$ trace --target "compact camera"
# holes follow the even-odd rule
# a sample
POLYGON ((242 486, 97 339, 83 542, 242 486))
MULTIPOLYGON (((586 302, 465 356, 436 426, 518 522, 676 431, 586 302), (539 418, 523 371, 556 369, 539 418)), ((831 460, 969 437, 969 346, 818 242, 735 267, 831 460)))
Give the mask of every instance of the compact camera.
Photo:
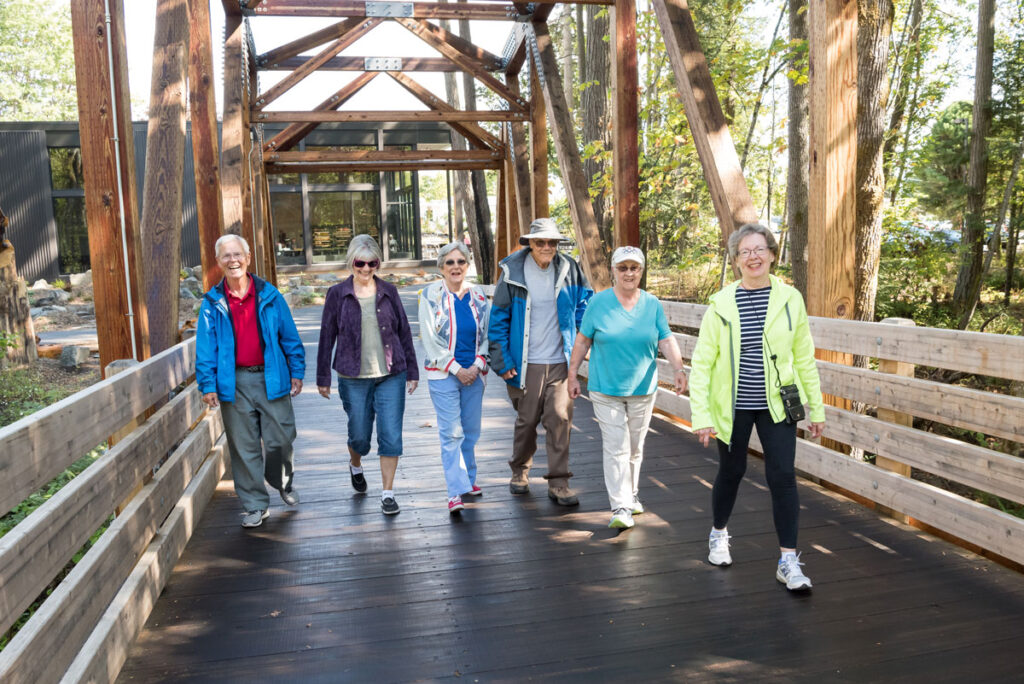
POLYGON ((805 412, 804 408, 797 385, 790 384, 779 387, 781 399, 782 399, 786 416, 786 422, 794 425, 805 418, 805 412))

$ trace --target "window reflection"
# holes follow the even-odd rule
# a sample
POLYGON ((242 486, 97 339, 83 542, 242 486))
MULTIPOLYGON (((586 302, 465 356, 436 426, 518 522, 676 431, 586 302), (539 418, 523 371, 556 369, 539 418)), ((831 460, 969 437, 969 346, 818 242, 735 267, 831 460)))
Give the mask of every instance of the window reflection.
POLYGON ((277 264, 305 264, 304 250, 305 246, 303 231, 302 206, 302 197, 300 193, 273 192, 271 196, 271 207, 274 230, 277 242, 276 247, 277 264))
POLYGON ((354 192, 313 192, 309 194, 310 222, 313 244, 313 263, 344 261, 351 238, 359 234, 368 234, 379 241, 379 200, 377 192, 358 191, 354 192))

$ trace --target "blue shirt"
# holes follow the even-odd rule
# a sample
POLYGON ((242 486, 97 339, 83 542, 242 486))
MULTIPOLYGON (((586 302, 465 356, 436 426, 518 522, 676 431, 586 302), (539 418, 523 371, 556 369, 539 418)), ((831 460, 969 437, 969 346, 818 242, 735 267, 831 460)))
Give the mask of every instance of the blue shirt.
POLYGON ((583 317, 580 332, 593 341, 589 364, 588 389, 612 396, 639 396, 653 393, 657 387, 657 367, 656 363, 658 342, 672 335, 660 300, 642 290, 639 299, 631 311, 626 311, 619 302, 612 289, 607 289, 593 296, 583 317))
POLYGON ((476 358, 477 344, 476 336, 477 330, 477 324, 472 312, 470 302, 470 293, 468 292, 461 298, 453 296, 456 321, 455 320, 457 333, 455 347, 453 353, 456 363, 465 368, 472 366, 476 358))

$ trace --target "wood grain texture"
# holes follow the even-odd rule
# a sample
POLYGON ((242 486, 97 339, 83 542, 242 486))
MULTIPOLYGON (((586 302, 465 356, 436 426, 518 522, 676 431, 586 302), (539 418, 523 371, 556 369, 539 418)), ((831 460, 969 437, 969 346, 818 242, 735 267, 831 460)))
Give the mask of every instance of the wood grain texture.
POLYGON ((653 6, 667 50, 697 152, 721 228, 723 245, 730 234, 745 223, 756 221, 758 216, 751 199, 735 148, 688 5, 687 0, 653 0, 653 6))
POLYGON ((312 122, 316 123, 333 122, 368 121, 372 122, 385 121, 433 121, 456 122, 498 121, 515 121, 524 119, 521 114, 504 110, 439 111, 395 110, 357 110, 335 111, 325 110, 303 111, 292 111, 280 110, 268 112, 252 112, 253 120, 265 123, 296 122, 312 122))
POLYGON ((610 21, 614 54, 612 72, 613 148, 612 170, 613 174, 615 247, 626 245, 640 246, 639 214, 639 124, 638 105, 639 93, 636 12, 636 0, 616 0, 610 8, 610 21))
POLYGON ((225 20, 224 64, 224 107, 222 127, 222 193, 224 224, 224 232, 242 235, 253 247, 254 241, 250 206, 251 184, 250 166, 248 162, 251 145, 249 125, 249 105, 250 95, 247 83, 247 70, 244 62, 245 38, 242 17, 228 14, 225 20))
POLYGON ((550 216, 549 199, 548 142, 548 126, 547 111, 539 71, 539 65, 531 58, 530 77, 530 164, 532 180, 531 197, 532 214, 529 221, 550 216))
POLYGON ((78 109, 90 254, 93 265, 93 285, 101 369, 118 359, 133 358, 140 360, 148 357, 148 316, 146 312, 141 243, 124 26, 123 0, 110 0, 110 26, 106 22, 105 0, 72 0, 71 10, 78 102, 78 109), (113 64, 108 59, 108 31, 112 47, 113 64))
MULTIPOLYGON (((386 73, 432 110, 450 114, 456 113, 456 109, 424 87, 414 79, 406 74, 395 72, 386 73)), ((501 140, 478 125, 467 121, 461 122, 450 121, 449 125, 456 131, 461 134, 471 143, 482 149, 500 149, 503 144, 501 140)))
POLYGON ((195 372, 194 352, 195 342, 193 338, 150 359, 134 369, 105 380, 5 427, 0 430, 0 472, 5 474, 0 480, 0 513, 6 513, 116 431, 157 402, 167 397, 169 389, 182 382, 195 372))
MULTIPOLYGON (((264 0, 260 6, 255 9, 255 16, 266 16, 343 17, 366 17, 365 1, 357 0, 264 0)), ((521 16, 512 4, 484 2, 454 4, 429 2, 413 2, 412 7, 412 19, 471 19, 491 21, 515 21, 521 16)))
MULTIPOLYGON (((263 53, 256 58, 257 66, 261 69, 281 68, 285 61, 295 57, 306 51, 332 40, 336 40, 355 28, 362 18, 349 18, 336 23, 263 53)), ((314 57, 308 57, 290 67, 293 70, 314 57)))
MULTIPOLYGON (((530 223, 533 219, 531 201, 529 149, 524 124, 520 122, 511 122, 508 126, 507 142, 510 161, 510 173, 509 180, 512 199, 516 205, 517 224, 510 226, 512 236, 510 251, 518 248, 518 235, 526 234, 530 223)), ((506 81, 509 89, 520 95, 519 75, 506 75, 506 81)))

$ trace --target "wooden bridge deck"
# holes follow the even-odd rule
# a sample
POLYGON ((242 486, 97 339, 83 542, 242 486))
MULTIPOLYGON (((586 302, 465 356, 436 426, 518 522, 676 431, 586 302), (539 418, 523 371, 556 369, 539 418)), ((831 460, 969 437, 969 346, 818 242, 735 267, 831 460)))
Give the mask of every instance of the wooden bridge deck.
POLYGON ((344 465, 344 420, 336 394, 329 403, 315 394, 315 350, 319 310, 296 311, 311 362, 304 393, 295 401, 299 425, 296 484, 303 502, 293 510, 274 500, 269 521, 256 530, 242 530, 230 479, 222 482, 126 664, 118 681, 387 682, 430 680, 497 681, 553 680, 728 681, 776 680, 837 681, 1021 681, 1019 646, 1024 633, 1024 576, 919 532, 891 522, 811 484, 801 482, 801 546, 815 589, 807 595, 792 595, 773 579, 777 548, 762 467, 753 458, 731 524, 735 564, 728 570, 705 563, 713 456, 673 423, 654 419, 642 474, 641 497, 647 508, 635 529, 618 534, 605 527, 609 516, 602 476, 599 433, 587 399, 577 401, 572 447, 573 484, 582 495, 579 508, 561 509, 547 499, 542 479, 535 478, 530 496, 515 499, 506 490, 513 415, 500 381, 489 382, 484 405, 484 435, 478 448, 479 482, 486 494, 455 519, 447 514, 436 430, 426 387, 420 387, 407 406, 405 450, 395 487, 403 512, 389 519, 379 513, 379 472, 368 458, 369 496, 353 494, 344 465))

